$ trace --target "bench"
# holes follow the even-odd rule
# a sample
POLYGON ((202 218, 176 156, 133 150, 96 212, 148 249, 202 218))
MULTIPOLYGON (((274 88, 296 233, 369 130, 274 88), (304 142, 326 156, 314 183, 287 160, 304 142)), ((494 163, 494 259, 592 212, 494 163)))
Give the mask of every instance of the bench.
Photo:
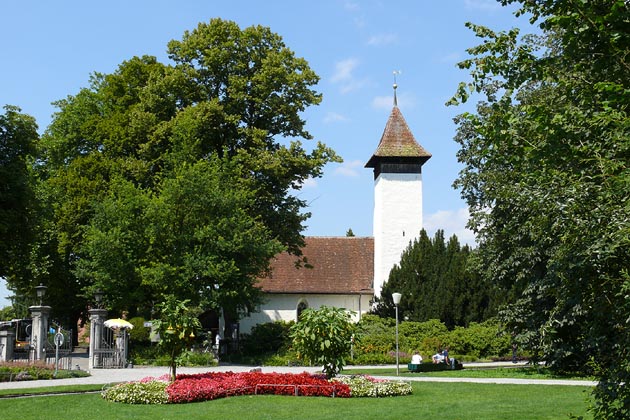
POLYGON ((429 372, 449 370, 459 370, 463 369, 463 364, 455 359, 451 359, 451 364, 443 363, 434 363, 430 362, 417 364, 408 363, 407 367, 410 372, 429 372))

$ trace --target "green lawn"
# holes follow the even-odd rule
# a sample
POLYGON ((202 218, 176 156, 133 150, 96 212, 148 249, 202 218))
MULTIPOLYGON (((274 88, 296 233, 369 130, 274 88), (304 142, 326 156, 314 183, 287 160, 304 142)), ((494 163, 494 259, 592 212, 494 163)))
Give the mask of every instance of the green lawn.
MULTIPOLYGON (((63 385, 34 388, 12 389, 0 389, 0 397, 4 396, 27 395, 45 394, 49 393, 90 392, 103 390, 103 385, 93 384, 88 384, 84 385, 63 385)), ((0 387, 2 386, 0 382, 0 387)))
POLYGON ((54 419, 139 419, 245 419, 388 419, 529 419, 568 419, 570 415, 590 417, 586 415, 590 389, 586 387, 531 385, 506 385, 451 383, 413 383, 414 394, 410 396, 375 399, 362 398, 338 399, 314 397, 258 396, 244 396, 220 399, 212 401, 179 405, 150 406, 130 405, 107 402, 97 394, 47 396, 13 399, 0 399, 0 412, 5 420, 54 419))
MULTIPOLYGON (((527 367, 493 368, 482 368, 476 369, 472 368, 468 368, 461 370, 449 370, 433 372, 408 372, 406 365, 400 367, 400 373, 401 379, 413 377, 449 377, 472 378, 505 378, 528 379, 554 379, 577 380, 592 380, 595 378, 589 377, 582 377, 554 375, 546 368, 527 367)), ((371 369, 355 369, 350 367, 343 370, 343 374, 364 374, 376 376, 396 376, 396 369, 385 368, 381 369, 377 368, 371 369)))

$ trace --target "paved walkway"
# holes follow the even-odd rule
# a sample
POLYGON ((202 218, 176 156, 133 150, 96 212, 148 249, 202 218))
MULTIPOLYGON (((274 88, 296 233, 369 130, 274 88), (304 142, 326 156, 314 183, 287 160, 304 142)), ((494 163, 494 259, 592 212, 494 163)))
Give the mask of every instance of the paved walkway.
MULTIPOLYGON (((107 384, 137 380, 150 376, 157 377, 170 373, 168 367, 136 367, 124 369, 92 369, 90 377, 49 380, 43 380, 16 382, 6 382, 0 383, 0 389, 15 389, 69 385, 92 384, 107 384)), ((419 376, 414 375, 401 377, 393 376, 386 377, 387 379, 396 380, 429 382, 456 382, 506 384, 514 384, 563 385, 592 387, 597 384, 592 381, 570 380, 551 380, 496 378, 462 378, 419 376)), ((178 368, 177 373, 201 373, 210 371, 219 372, 231 371, 236 372, 246 372, 252 370, 253 366, 229 365, 222 365, 214 367, 196 367, 192 368, 182 367, 178 368)), ((293 373, 307 372, 312 373, 320 373, 320 369, 316 367, 298 367, 264 366, 260 368, 262 372, 293 373)), ((468 363, 464 366, 470 368, 509 366, 515 366, 511 363, 496 362, 498 363, 468 363)), ((396 369, 395 365, 377 366, 348 366, 348 369, 392 369, 396 369)), ((76 364, 73 357, 73 364, 82 365, 88 361, 77 360, 76 364)), ((407 367, 401 366, 401 370, 407 367)), ((516 366, 524 364, 520 363, 516 366)))

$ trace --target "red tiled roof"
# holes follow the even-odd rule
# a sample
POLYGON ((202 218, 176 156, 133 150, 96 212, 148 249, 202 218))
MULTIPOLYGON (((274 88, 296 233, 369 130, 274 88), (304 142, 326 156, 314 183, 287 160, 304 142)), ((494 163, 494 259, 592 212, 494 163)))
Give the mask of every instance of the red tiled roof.
POLYGON ((374 241, 372 237, 305 237, 305 246, 302 250, 308 262, 313 268, 295 268, 296 257, 285 253, 279 254, 273 263, 270 276, 260 280, 259 285, 264 292, 271 293, 351 294, 355 294, 372 292, 373 276, 374 241))
POLYGON ((377 158, 418 158, 423 163, 431 157, 431 154, 424 149, 415 139, 402 114, 397 106, 394 106, 391 113, 376 151, 364 167, 375 167, 377 158))

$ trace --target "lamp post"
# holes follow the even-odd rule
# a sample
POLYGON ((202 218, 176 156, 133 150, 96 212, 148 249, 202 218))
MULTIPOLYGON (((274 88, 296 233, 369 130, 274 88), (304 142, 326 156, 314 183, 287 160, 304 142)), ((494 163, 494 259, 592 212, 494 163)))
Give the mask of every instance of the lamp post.
POLYGON ((39 305, 30 306, 29 310, 31 313, 31 333, 30 344, 33 351, 33 360, 45 360, 46 356, 46 340, 48 332, 48 321, 51 309, 51 307, 42 305, 46 293, 47 287, 41 284, 35 287, 36 296, 39 301, 39 305))
POLYGON ((47 287, 40 283, 40 285, 35 287, 37 298, 38 296, 39 302, 39 306, 42 306, 43 304, 43 299, 46 293, 47 287))
POLYGON ((104 293, 99 289, 97 289, 94 293, 94 297, 96 305, 95 304, 95 309, 101 309, 102 307, 102 301, 104 293))
POLYGON ((107 315, 107 310, 103 308, 103 299, 104 293, 99 289, 94 290, 94 306, 88 311, 90 320, 90 335, 89 350, 88 369, 99 368, 103 367, 102 364, 101 343, 103 336, 103 325, 107 315))
POLYGON ((402 294, 398 293, 393 293, 392 296, 393 302, 395 306, 396 314, 396 364, 397 376, 399 376, 399 348, 398 325, 398 306, 400 302, 402 294))

